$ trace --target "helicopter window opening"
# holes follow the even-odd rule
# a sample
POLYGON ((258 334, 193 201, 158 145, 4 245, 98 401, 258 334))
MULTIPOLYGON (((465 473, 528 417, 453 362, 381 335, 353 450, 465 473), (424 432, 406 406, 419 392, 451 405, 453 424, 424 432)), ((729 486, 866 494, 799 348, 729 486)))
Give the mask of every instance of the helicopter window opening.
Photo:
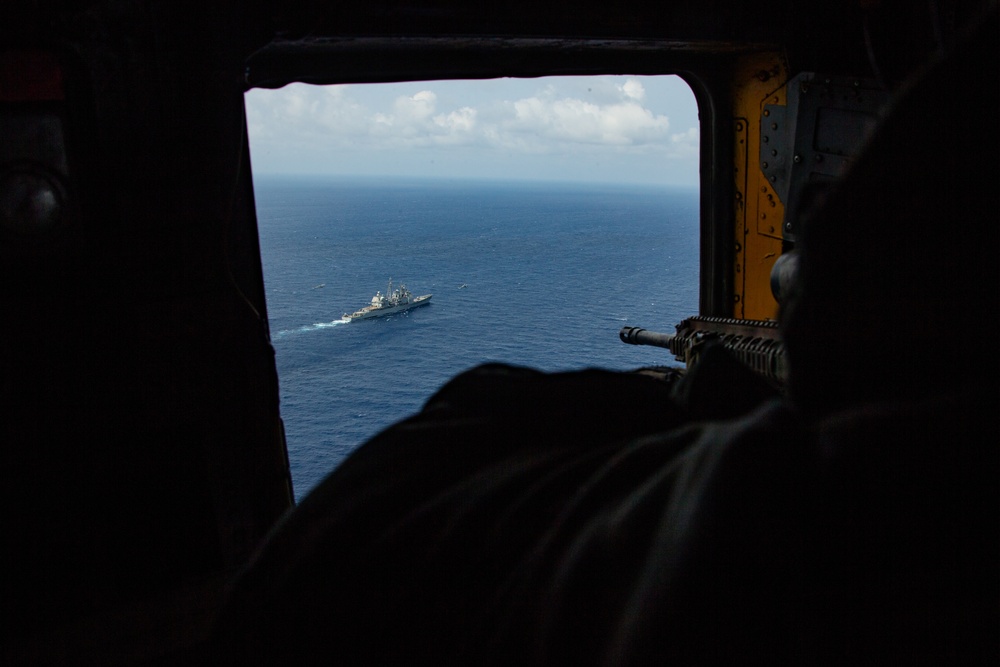
POLYGON ((615 369, 677 365, 666 349, 622 345, 617 336, 621 326, 640 326, 665 332, 698 309, 699 151, 698 111, 690 87, 676 76, 598 76, 326 86, 293 84, 278 90, 250 90, 245 97, 268 312, 280 383, 281 407, 297 500, 357 446, 387 426, 419 410, 428 397, 456 373, 485 362, 503 362, 555 371, 597 366, 615 369), (427 305, 353 322, 348 316, 399 288, 402 282, 415 297, 432 294, 427 305))

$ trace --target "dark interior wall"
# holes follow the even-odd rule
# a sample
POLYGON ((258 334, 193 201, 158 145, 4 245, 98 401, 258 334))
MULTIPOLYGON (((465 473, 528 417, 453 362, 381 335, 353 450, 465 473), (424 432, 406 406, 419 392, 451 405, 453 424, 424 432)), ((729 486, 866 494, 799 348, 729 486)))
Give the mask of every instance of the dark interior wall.
MULTIPOLYGON (((48 103, 64 120, 67 160, 65 220, 56 230, 32 236, 4 230, 0 252, 0 307, 6 324, 0 332, 2 487, 4 637, 20 639, 66 621, 219 575, 237 566, 292 501, 277 402, 277 381, 268 337, 242 107, 242 64, 253 13, 217 8, 213 14, 190 3, 83 3, 14 14, 20 25, 6 23, 5 51, 56 53, 65 100, 48 103)), ((1 111, 31 117, 39 104, 6 100, 1 111)))
MULTIPOLYGON (((462 2, 455 0, 352 2, 301 0, 294 2, 272 2, 265 12, 275 38, 251 59, 251 85, 276 86, 292 81, 320 77, 324 69, 328 76, 367 77, 382 80, 420 76, 405 70, 433 69, 433 78, 476 76, 537 76, 541 73, 594 73, 626 63, 629 73, 646 73, 666 56, 672 59, 698 53, 714 55, 767 48, 784 50, 795 68, 828 71, 835 69, 854 72, 866 66, 863 7, 874 7, 882 3, 818 3, 788 0, 766 3, 752 3, 724 0, 655 2, 650 0, 596 1, 565 1, 462 2), (591 48, 612 47, 617 40, 631 43, 632 57, 624 61, 606 53, 595 60, 576 47, 581 39, 591 48), (442 51, 437 57, 421 40, 436 40, 442 51), (268 75, 253 72, 266 64, 268 75), (492 51, 492 59, 481 58, 483 51, 492 51), (548 41, 549 49, 538 49, 539 43, 548 41), (374 58, 380 62, 375 67, 365 64, 374 58), (400 51, 410 51, 406 59, 396 55, 400 51), (634 49, 649 51, 637 58, 634 49)), ((913 10, 893 8, 885 23, 903 20, 913 10)), ((940 4, 949 6, 972 0, 943 0, 940 4)))

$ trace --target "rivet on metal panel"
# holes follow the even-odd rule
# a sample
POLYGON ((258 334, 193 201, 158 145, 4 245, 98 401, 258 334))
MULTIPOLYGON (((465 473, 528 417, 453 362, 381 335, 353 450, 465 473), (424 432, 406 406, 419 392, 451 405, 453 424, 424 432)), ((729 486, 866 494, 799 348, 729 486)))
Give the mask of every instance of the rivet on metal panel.
POLYGON ((767 109, 766 108, 763 112, 763 116, 767 117, 770 115, 770 111, 767 109))
POLYGON ((763 162, 762 164, 762 168, 765 169, 769 168, 768 167, 768 163, 767 162, 763 162))
POLYGON ((796 163, 800 163, 802 160, 802 156, 797 154, 793 156, 793 161, 796 163))
POLYGON ((763 143, 767 143, 769 142, 769 138, 767 135, 763 135, 762 137, 762 141, 763 143))
POLYGON ((771 151, 771 155, 773 156, 777 156, 777 150, 773 149, 771 151))
POLYGON ((777 123, 772 123, 771 125, 771 129, 773 130, 777 130, 778 128, 778 127, 777 123))
POLYGON ((823 158, 821 154, 816 154, 815 157, 815 161, 818 163, 823 161, 823 158))
POLYGON ((735 127, 736 131, 738 132, 742 132, 743 130, 743 124, 741 121, 737 121, 735 127))
POLYGON ((785 228, 787 231, 791 231, 792 229, 792 225, 790 222, 785 224, 785 228))
POLYGON ((776 182, 776 176, 772 175, 770 178, 771 182, 776 182))

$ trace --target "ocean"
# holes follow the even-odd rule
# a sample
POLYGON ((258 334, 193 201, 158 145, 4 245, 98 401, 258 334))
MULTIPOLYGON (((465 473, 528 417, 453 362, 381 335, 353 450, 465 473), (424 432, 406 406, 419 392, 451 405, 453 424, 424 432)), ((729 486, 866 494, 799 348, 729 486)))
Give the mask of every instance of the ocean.
POLYGON ((626 345, 617 336, 622 325, 671 332, 678 321, 698 311, 698 191, 665 187, 523 182, 436 181, 431 180, 257 177, 255 189, 268 313, 280 384, 280 401, 297 501, 358 446, 385 427, 418 411, 429 397, 452 376, 477 364, 498 361, 552 371, 597 367, 618 369, 677 364, 667 350, 626 345), (430 305, 382 318, 346 323, 341 316, 368 304, 377 290, 385 291, 389 279, 405 283, 414 295, 433 294, 430 305))

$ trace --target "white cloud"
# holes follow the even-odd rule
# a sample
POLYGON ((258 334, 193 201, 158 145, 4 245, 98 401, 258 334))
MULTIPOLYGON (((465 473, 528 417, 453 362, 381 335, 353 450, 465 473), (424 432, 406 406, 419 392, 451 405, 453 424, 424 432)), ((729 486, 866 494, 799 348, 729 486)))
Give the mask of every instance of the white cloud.
POLYGON ((284 116, 292 120, 301 120, 315 115, 318 108, 318 102, 310 99, 304 91, 296 90, 290 93, 285 99, 284 109, 282 111, 284 116))
POLYGON ((646 95, 643 85, 635 79, 629 79, 618 87, 622 100, 604 104, 559 95, 551 83, 537 95, 495 104, 488 115, 491 122, 480 123, 480 110, 468 105, 450 109, 438 109, 438 95, 431 90, 421 90, 411 95, 396 96, 389 109, 372 111, 353 98, 349 85, 320 88, 301 85, 289 85, 277 103, 254 96, 249 130, 255 138, 275 136, 268 126, 276 124, 291 135, 313 138, 321 136, 333 144, 367 145, 374 148, 383 147, 471 144, 496 145, 528 152, 539 152, 575 143, 621 147, 635 147, 668 140, 669 122, 667 116, 655 114, 638 102, 646 95))
MULTIPOLYGON (((467 106, 444 113, 437 113, 437 96, 433 91, 425 90, 410 96, 398 96, 393 103, 392 113, 375 113, 372 117, 372 126, 369 133, 372 138, 377 138, 377 146, 391 148, 395 145, 412 147, 469 143, 474 140, 473 132, 476 126, 477 110, 467 106)), ((364 141, 363 136, 354 139, 364 141)))
POLYGON ((322 127, 317 131, 327 134, 331 132, 342 135, 351 132, 358 132, 367 126, 369 122, 369 114, 367 109, 350 96, 348 86, 332 86, 322 89, 322 94, 318 95, 318 104, 316 108, 315 119, 322 127))
POLYGON ((635 79, 628 79, 621 87, 622 92, 629 98, 640 101, 645 97, 645 89, 639 81, 635 79))
POLYGON ((671 135, 671 141, 676 144, 679 143, 691 143, 698 144, 700 135, 698 127, 692 127, 684 132, 671 135))
POLYGON ((564 98, 552 100, 541 97, 531 97, 518 100, 512 103, 513 115, 502 123, 502 129, 510 133, 531 134, 553 146, 560 144, 577 143, 623 147, 640 145, 666 140, 670 122, 666 116, 656 115, 634 102, 625 102, 601 105, 574 98, 564 98))
POLYGON ((451 112, 434 116, 433 120, 436 126, 442 130, 443 134, 437 135, 438 143, 469 143, 474 141, 474 135, 477 125, 477 109, 466 106, 451 112))
MULTIPOLYGON (((684 158, 697 164, 698 127, 673 133, 671 119, 659 109, 673 108, 658 81, 627 76, 491 82, 435 82, 423 84, 314 86, 294 83, 278 91, 253 90, 246 94, 248 127, 256 166, 268 172, 280 157, 292 170, 332 160, 373 163, 381 158, 397 164, 403 156, 416 161, 423 150, 426 160, 443 159, 442 150, 453 156, 463 155, 464 164, 502 160, 507 164, 518 155, 530 156, 584 154, 595 157, 601 149, 623 157, 640 155, 684 158)), ((695 118, 692 112, 682 122, 695 118)))
POLYGON ((420 124, 431 116, 435 110, 436 96, 432 91, 424 90, 410 96, 402 96, 397 98, 393 106, 395 118, 399 125, 411 127, 420 124))
POLYGON ((674 134, 670 137, 670 147, 669 154, 676 158, 681 158, 696 159, 700 151, 700 133, 698 127, 690 127, 687 131, 674 134))
POLYGON ((339 143, 340 138, 366 131, 371 119, 367 109, 350 96, 348 86, 330 86, 321 88, 299 84, 289 86, 279 91, 250 91, 246 96, 248 131, 252 141, 310 142, 339 143))

